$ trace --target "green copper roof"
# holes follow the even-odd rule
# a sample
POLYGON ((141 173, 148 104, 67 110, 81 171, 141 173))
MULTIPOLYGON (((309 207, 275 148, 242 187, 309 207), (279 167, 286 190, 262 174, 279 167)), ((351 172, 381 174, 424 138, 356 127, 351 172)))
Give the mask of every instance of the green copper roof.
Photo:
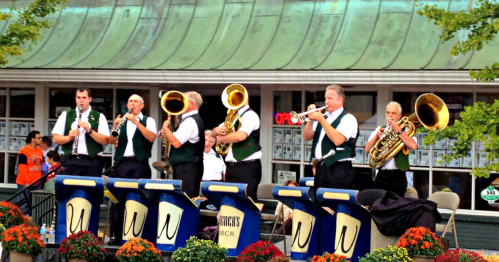
MULTIPOLYGON (((395 0, 320 0, 314 1, 266 0, 72 0, 66 9, 48 18, 56 23, 53 28, 45 30, 41 41, 32 47, 19 59, 13 59, 7 67, 23 68, 148 69, 229 70, 270 70, 281 69, 285 70, 378 69, 476 69, 499 60, 496 50, 499 45, 499 40, 492 41, 481 51, 458 57, 450 57, 450 49, 454 41, 443 44, 438 40, 439 30, 425 18, 416 14, 417 8, 413 1, 395 0)), ((421 4, 435 4, 445 9, 458 10, 467 9, 468 0, 439 0, 435 1, 420 1, 421 4)), ((0 1, 0 8, 5 10, 13 3, 19 7, 31 1, 0 1)), ((7 22, 0 22, 0 29, 5 30, 7 22)), ((462 32, 457 38, 465 36, 462 32)))

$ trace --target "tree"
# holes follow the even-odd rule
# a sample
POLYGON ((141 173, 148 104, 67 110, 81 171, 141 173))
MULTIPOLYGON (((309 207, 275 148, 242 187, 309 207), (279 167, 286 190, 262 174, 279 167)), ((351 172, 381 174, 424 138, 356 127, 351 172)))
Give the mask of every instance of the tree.
POLYGON ((53 23, 42 19, 49 15, 54 13, 64 8, 63 4, 69 0, 36 0, 25 7, 18 9, 11 9, 11 13, 0 12, 0 21, 8 20, 12 18, 12 12, 19 12, 19 17, 16 21, 12 21, 3 35, 0 35, 0 66, 5 66, 11 57, 19 56, 23 54, 23 50, 28 42, 36 43, 40 39, 42 30, 53 26, 53 23))
MULTIPOLYGON (((419 15, 428 17, 430 21, 434 19, 434 24, 443 31, 439 38, 444 42, 452 39, 457 31, 462 30, 468 30, 468 39, 464 41, 459 41, 452 47, 451 54, 453 56, 460 54, 465 54, 471 50, 477 51, 481 50, 483 46, 493 39, 499 30, 499 3, 491 2, 484 0, 477 0, 476 7, 471 8, 467 11, 463 10, 456 12, 447 11, 443 9, 439 9, 436 5, 432 6, 424 5, 423 9, 418 11, 419 15)), ((481 70, 470 70, 470 74, 471 78, 481 81, 492 81, 499 76, 499 62, 487 67, 481 70)), ((471 4, 473 0, 470 0, 470 6, 471 4)))
POLYGON ((480 168, 476 167, 472 169, 471 175, 479 177, 489 178, 491 170, 499 170, 499 163, 497 160, 499 157, 499 135, 498 131, 499 121, 499 100, 495 100, 494 104, 488 104, 484 102, 477 102, 472 106, 466 106, 460 114, 462 120, 456 120, 452 126, 448 126, 440 132, 430 131, 424 140, 424 144, 430 145, 433 144, 438 140, 449 138, 456 138, 457 140, 450 149, 454 151, 454 154, 450 156, 448 155, 444 156, 444 161, 448 162, 452 159, 457 159, 468 155, 471 150, 474 141, 480 141, 484 146, 484 151, 488 153, 488 160, 492 163, 480 168))

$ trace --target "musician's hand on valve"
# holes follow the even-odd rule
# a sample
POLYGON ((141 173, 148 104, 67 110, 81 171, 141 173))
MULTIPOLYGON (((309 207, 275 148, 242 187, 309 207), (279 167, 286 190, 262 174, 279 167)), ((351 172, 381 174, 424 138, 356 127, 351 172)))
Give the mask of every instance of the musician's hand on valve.
POLYGON ((316 108, 315 104, 312 104, 308 106, 307 111, 309 111, 315 109, 316 109, 316 108))
POLYGON ((400 131, 401 129, 401 128, 396 121, 390 119, 388 120, 387 121, 388 125, 390 125, 392 130, 396 133, 400 131))
POLYGON ((213 130, 216 136, 225 136, 227 133, 226 128, 224 127, 215 127, 213 130))
POLYGON ((382 127, 378 130, 377 135, 377 137, 380 138, 384 131, 384 128, 382 127))
POLYGON ((171 117, 169 115, 167 119, 167 120, 164 121, 163 126, 162 125, 163 130, 169 130, 170 128, 171 121, 171 117))
POLYGON ((313 112, 308 115, 308 117, 310 120, 315 120, 321 122, 323 120, 325 120, 324 116, 321 112, 317 111, 313 112))

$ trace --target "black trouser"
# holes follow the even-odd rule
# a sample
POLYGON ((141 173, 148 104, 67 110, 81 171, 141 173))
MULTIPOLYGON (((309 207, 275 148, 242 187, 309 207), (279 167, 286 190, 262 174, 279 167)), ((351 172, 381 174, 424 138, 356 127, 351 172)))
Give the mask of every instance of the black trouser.
POLYGON ((65 156, 61 162, 63 169, 63 173, 66 175, 82 176, 91 177, 101 177, 103 170, 103 160, 101 156, 96 156, 92 158, 87 155, 80 155, 78 156, 65 156))
POLYGON ((318 163, 316 170, 316 174, 314 182, 314 191, 316 192, 318 188, 322 187, 323 188, 349 189, 352 189, 354 174, 352 165, 351 161, 334 162, 329 168, 324 162, 318 163))
POLYGON ((173 166, 173 179, 178 180, 182 180, 182 190, 186 193, 188 197, 193 198, 199 196, 200 190, 200 184, 203 174, 204 167, 202 161, 200 162, 188 162, 178 163, 173 166))
POLYGON ((148 158, 140 162, 134 157, 123 157, 114 169, 114 177, 118 178, 139 179, 151 179, 151 169, 148 162, 148 158))
MULTIPOLYGON (((134 157, 123 157, 114 169, 114 176, 117 178, 140 179, 151 179, 151 169, 148 163, 148 159, 144 160, 140 162, 134 157)), ((123 231, 124 212, 126 200, 116 203, 115 209, 113 213, 113 229, 114 235, 117 240, 121 240, 123 231)))
POLYGON ((225 182, 238 183, 245 183, 248 185, 246 191, 247 195, 255 202, 257 201, 257 189, 262 177, 262 168, 260 159, 256 159, 258 160, 232 163, 234 162, 226 162, 226 171, 225 182))
POLYGON ((405 175, 405 172, 398 169, 394 170, 379 170, 375 180, 373 188, 376 189, 383 189, 387 191, 391 191, 397 194, 403 198, 407 189, 407 179, 405 175))

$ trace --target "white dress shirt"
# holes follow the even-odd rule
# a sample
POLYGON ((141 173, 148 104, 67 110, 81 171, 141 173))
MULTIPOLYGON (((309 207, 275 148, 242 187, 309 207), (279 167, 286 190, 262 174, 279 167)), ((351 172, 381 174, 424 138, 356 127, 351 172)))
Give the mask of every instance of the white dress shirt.
POLYGON ((217 155, 213 149, 212 150, 211 148, 209 153, 204 152, 203 157, 204 173, 203 171, 202 181, 221 180, 222 180, 222 174, 225 173, 226 166, 225 166, 223 158, 221 156, 217 157, 217 155))
MULTIPOLYGON (((396 166, 394 158, 391 158, 387 163, 380 168, 382 170, 394 170, 398 169, 396 166)), ((376 135, 381 127, 382 126, 378 126, 375 130, 376 131, 372 132, 368 140, 369 141, 373 139, 376 135)), ((417 144, 417 140, 416 136, 413 136, 412 138, 417 144)))
MULTIPOLYGON (((240 108, 237 113, 241 116, 243 122, 238 131, 245 132, 249 137, 252 132, 260 128, 260 120, 257 114, 253 111, 246 112, 249 108, 249 106, 245 106, 240 108), (246 113, 243 115, 244 111, 246 113)), ((242 160, 242 162, 252 160, 261 159, 262 155, 261 149, 242 160)), ((225 159, 226 162, 237 162, 233 155, 232 146, 229 150, 227 155, 225 159)), ((239 120, 236 118, 233 123, 234 124, 239 120)), ((219 125, 222 127, 224 124, 219 125)))
MULTIPOLYGON (((346 114, 341 120, 336 129, 340 133, 348 140, 357 136, 358 124, 356 118, 351 114, 346 114)), ((322 129, 317 144, 315 151, 315 159, 322 159, 322 142, 326 133, 323 127, 322 129)), ((326 119, 329 124, 333 123, 336 119, 343 111, 343 106, 333 112, 326 115, 326 119)), ((313 131, 315 132, 319 123, 316 120, 313 125, 313 131)), ((355 158, 344 158, 337 161, 353 161, 355 158)), ((337 151, 346 150, 340 146, 339 146, 335 149, 337 151)))
MULTIPOLYGON (((71 130, 76 130, 78 127, 80 131, 78 146, 78 154, 84 155, 88 155, 88 152, 86 144, 86 132, 83 127, 79 127, 77 122, 80 109, 76 108, 76 116, 75 120, 71 123, 71 130)), ((66 117, 67 113, 65 110, 59 117, 52 131, 52 134, 65 135, 64 133, 66 124, 66 117)), ((98 120, 98 128, 97 132, 102 135, 109 136, 109 129, 108 124, 106 118, 104 114, 100 113, 100 116, 98 120)), ((91 105, 87 110, 83 112, 80 121, 88 122, 89 116, 91 109, 91 105)), ((73 150, 75 145, 74 140, 73 141, 73 150)), ((99 152, 98 155, 102 155, 103 152, 99 152)))
MULTIPOLYGON (((135 154, 133 150, 133 142, 132 140, 135 133, 137 129, 137 126, 131 121, 127 121, 126 126, 127 139, 128 141, 124 154, 125 157, 135 156, 135 154)), ((152 132, 156 135, 157 133, 157 128, 156 123, 154 119, 150 117, 148 117, 146 121, 146 129, 147 129, 152 132)), ((140 122, 143 118, 143 114, 139 113, 135 118, 140 122)))
POLYGON ((188 117, 195 114, 198 114, 198 110, 194 110, 184 114, 182 114, 182 121, 179 126, 178 128, 173 134, 180 142, 182 145, 186 142, 188 141, 192 143, 195 143, 199 141, 199 134, 198 127, 195 121, 192 117, 188 117))

